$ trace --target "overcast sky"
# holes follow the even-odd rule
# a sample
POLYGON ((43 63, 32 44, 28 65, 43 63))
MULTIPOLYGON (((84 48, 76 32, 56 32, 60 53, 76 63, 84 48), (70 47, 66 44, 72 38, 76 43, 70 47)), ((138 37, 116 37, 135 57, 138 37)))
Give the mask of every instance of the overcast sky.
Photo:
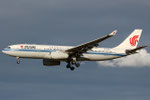
MULTIPOLYGON (((107 34, 116 29, 119 31, 116 36, 101 43, 100 46, 107 47, 112 47, 117 45, 125 39, 134 29, 138 28, 143 29, 143 33, 139 45, 149 45, 150 41, 149 39, 150 35, 150 1, 148 0, 93 0, 89 1, 85 0, 0 0, 0 46, 1 50, 9 45, 14 44, 26 43, 37 44, 79 45, 80 44, 102 36, 107 34)), ((42 100, 40 99, 49 100, 69 100, 67 99, 76 100, 92 100, 90 99, 96 100, 100 99, 107 100, 142 100, 140 99, 149 100, 150 98, 150 79, 149 77, 150 67, 132 68, 106 68, 102 66, 99 67, 96 63, 92 62, 87 62, 81 65, 81 67, 72 72, 66 69, 64 63, 59 67, 47 68, 42 65, 42 60, 32 60, 22 59, 20 65, 16 65, 15 58, 9 57, 1 53, 0 54, 0 98, 3 100, 42 100)), ((150 48, 148 46, 147 51, 149 52, 150 48)))

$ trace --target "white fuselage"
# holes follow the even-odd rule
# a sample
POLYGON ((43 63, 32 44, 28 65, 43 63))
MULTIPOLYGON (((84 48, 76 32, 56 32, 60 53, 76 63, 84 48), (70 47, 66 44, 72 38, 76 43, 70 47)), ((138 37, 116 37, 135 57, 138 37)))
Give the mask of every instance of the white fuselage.
MULTIPOLYGON (((11 56, 23 58, 27 58, 40 59, 49 59, 61 61, 66 61, 68 58, 68 54, 64 51, 71 48, 73 48, 73 46, 61 46, 47 45, 43 45, 27 44, 19 44, 17 45, 12 45, 7 47, 9 48, 6 48, 2 51, 3 53, 8 55, 11 56)), ((127 55, 125 53, 121 52, 118 50, 106 48, 94 48, 90 50, 85 53, 81 54, 83 55, 76 60, 79 61, 100 61, 109 60, 122 57, 127 55)))
POLYGON ((141 29, 135 29, 121 44, 113 48, 98 48, 98 44, 103 41, 115 35, 117 31, 118 30, 115 30, 109 34, 100 38, 98 38, 94 40, 75 46, 63 46, 49 45, 45 45, 27 44, 23 44, 11 45, 1 51, 4 53, 10 56, 16 57, 17 63, 18 65, 20 62, 19 58, 26 58, 39 59, 43 59, 43 65, 46 66, 56 66, 60 65, 62 61, 67 63, 66 68, 69 68, 70 70, 74 70, 75 68, 80 66, 80 61, 101 61, 110 60, 126 56, 136 53, 137 53, 137 50, 139 50, 146 47, 147 46, 138 47, 137 49, 138 42, 141 35, 142 31, 141 29))

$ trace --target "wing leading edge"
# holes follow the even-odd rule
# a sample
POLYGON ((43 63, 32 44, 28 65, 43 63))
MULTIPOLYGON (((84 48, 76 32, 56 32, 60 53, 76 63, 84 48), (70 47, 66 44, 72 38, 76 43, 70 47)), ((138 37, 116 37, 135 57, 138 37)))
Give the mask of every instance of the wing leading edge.
POLYGON ((115 30, 109 34, 105 36, 94 40, 83 44, 79 45, 65 51, 68 52, 70 54, 78 53, 82 53, 86 52, 94 47, 97 47, 99 45, 97 44, 113 36, 117 33, 117 30, 115 30))

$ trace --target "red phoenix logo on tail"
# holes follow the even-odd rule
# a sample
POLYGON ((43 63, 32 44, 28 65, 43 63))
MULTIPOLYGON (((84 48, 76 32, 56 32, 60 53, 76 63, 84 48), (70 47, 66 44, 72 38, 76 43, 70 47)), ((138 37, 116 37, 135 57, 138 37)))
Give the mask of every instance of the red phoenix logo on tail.
POLYGON ((136 35, 130 38, 130 42, 131 46, 135 46, 138 42, 138 39, 139 35, 136 35))

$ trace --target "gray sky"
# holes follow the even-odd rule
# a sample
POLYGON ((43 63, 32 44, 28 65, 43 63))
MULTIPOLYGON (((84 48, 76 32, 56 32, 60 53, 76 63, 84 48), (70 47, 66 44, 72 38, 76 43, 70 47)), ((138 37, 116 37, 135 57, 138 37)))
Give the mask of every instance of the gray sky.
MULTIPOLYGON (((24 0, 0 0, 0 48, 2 49, 7 46, 11 44, 27 43, 44 44, 73 45, 77 45, 91 40, 107 34, 115 29, 119 30, 116 36, 100 44, 100 46, 108 47, 112 47, 118 45, 122 41, 136 28, 143 29, 143 34, 141 38, 140 45, 149 45, 150 30, 149 25, 150 11, 150 1, 146 0, 115 0, 111 1, 105 0, 93 0, 91 1, 83 0, 24 0)), ((55 100, 64 100, 68 99, 75 100, 82 100, 84 99, 89 100, 93 99, 96 100, 100 99, 107 100, 129 100, 142 100, 140 99, 149 100, 150 98, 150 83, 149 75, 150 67, 134 68, 111 68, 99 67, 95 62, 89 62, 85 63, 79 68, 72 72, 64 67, 65 66, 64 62, 60 67, 55 67, 51 68, 43 67, 42 60, 32 60, 22 59, 21 64, 17 65, 15 62, 15 58, 9 57, 0 53, 0 98, 4 100, 35 100, 33 99, 39 100, 43 99, 48 100, 50 99, 55 100)), ((148 46, 147 50, 149 51, 150 49, 148 46)))

